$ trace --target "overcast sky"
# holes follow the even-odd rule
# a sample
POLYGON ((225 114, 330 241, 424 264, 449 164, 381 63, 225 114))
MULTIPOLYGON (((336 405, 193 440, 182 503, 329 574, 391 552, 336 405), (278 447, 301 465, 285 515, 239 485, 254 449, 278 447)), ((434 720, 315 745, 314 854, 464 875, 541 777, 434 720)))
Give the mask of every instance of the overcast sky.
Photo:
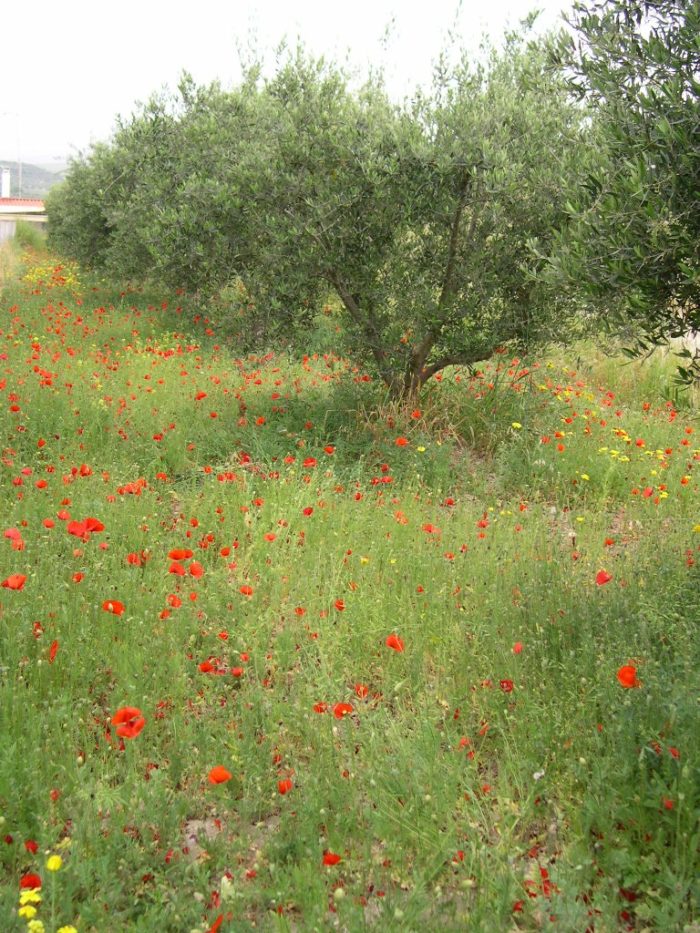
POLYGON ((136 105, 164 86, 175 87, 182 70, 188 70, 199 84, 218 79, 226 86, 237 80, 237 46, 273 50, 285 36, 294 42, 298 36, 313 52, 343 59, 348 51, 353 64, 363 70, 370 64, 384 67, 389 90, 399 99, 430 77, 431 65, 456 25, 463 44, 476 49, 484 31, 497 40, 507 25, 514 26, 533 8, 541 9, 540 31, 559 23, 560 9, 570 6, 568 0, 462 0, 422 0, 351 0, 345 3, 315 0, 261 0, 252 3, 227 0, 125 0, 108 4, 93 0, 31 0, 5 0, 0 6, 0 158, 44 163, 63 161, 95 141, 109 138, 117 115, 130 116, 136 105))

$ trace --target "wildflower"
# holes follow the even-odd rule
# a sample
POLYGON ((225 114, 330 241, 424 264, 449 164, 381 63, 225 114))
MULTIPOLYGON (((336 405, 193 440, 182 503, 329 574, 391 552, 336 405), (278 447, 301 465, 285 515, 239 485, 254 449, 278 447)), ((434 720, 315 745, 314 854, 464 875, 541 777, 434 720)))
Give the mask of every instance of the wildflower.
POLYGON ((20 889, 40 889, 42 886, 42 881, 40 876, 35 873, 27 873, 20 878, 20 889))
POLYGON ((285 779, 278 781, 278 790, 281 795, 285 795, 294 787, 293 782, 289 779, 285 779))
POLYGON ((12 574, 0 584, 3 587, 12 590, 18 591, 22 590, 25 584, 27 577, 22 574, 12 574))
POLYGON ((140 709, 133 707, 125 707, 118 710, 113 717, 111 721, 113 725, 117 726, 116 732, 117 736, 130 739, 139 735, 145 724, 145 719, 142 715, 140 709))
POLYGON ((225 783, 231 779, 232 775, 226 768, 220 765, 217 765, 210 770, 208 777, 209 782, 215 785, 225 783))
POLYGON ((117 600, 105 600, 102 604, 102 609, 115 615, 120 616, 125 612, 125 605, 121 602, 117 600))
POLYGON ((385 642, 386 646, 392 649, 397 652, 404 652, 404 642, 399 636, 395 634, 390 634, 387 638, 385 642))
POLYGON ((24 906, 26 904, 38 904, 42 902, 42 897, 38 890, 34 889, 26 889, 21 892, 19 900, 20 906, 24 906))
POLYGON ((351 704, 341 702, 336 704, 333 709, 333 714, 336 719, 343 719, 347 715, 353 712, 355 710, 351 704))
POLYGON ((333 866, 337 864, 343 860, 341 856, 326 849, 323 854, 323 866, 333 866))
POLYGON ((637 678, 637 668, 632 665, 622 665, 617 672, 617 679, 621 686, 627 689, 640 687, 642 685, 637 678))
POLYGON ((65 925, 58 929, 56 933, 78 933, 77 929, 71 925, 65 925))
POLYGON ((60 870, 63 864, 62 859, 60 855, 55 854, 48 857, 46 864, 46 869, 52 872, 56 872, 60 870))
POLYGON ((613 579, 612 574, 611 574, 605 570, 600 570, 596 576, 596 584, 599 586, 605 585, 613 579))

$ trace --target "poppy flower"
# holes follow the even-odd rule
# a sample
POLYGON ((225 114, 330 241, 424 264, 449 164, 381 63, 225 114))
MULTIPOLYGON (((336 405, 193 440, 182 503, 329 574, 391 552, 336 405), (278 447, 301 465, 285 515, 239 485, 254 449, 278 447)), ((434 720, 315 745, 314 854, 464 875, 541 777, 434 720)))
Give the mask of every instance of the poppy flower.
POLYGON ((145 724, 145 719, 142 715, 140 709, 133 707, 125 707, 118 710, 113 717, 111 721, 113 725, 117 726, 116 732, 117 736, 130 739, 139 735, 145 724))
POLYGON ((23 589, 27 578, 26 575, 20 574, 12 574, 0 584, 4 588, 12 590, 19 591, 23 589))
POLYGON ((605 585, 613 579, 613 575, 605 570, 600 570, 596 576, 596 584, 599 586, 605 585))
POLYGON ((178 561, 191 558, 193 555, 193 550, 186 548, 179 549, 174 549, 168 552, 168 557, 172 560, 178 561))
POLYGON ((252 596, 254 591, 252 587, 248 585, 242 585, 239 590, 241 594, 248 597, 252 596))
POLYGON ((514 682, 509 679, 502 679, 499 683, 500 688, 503 692, 508 693, 512 692, 514 688, 514 682))
POLYGON ((333 709, 333 714, 336 719, 343 719, 347 715, 353 712, 355 710, 351 704, 341 702, 336 704, 333 709))
POLYGON ((102 604, 102 609, 115 615, 120 616, 125 612, 125 607, 123 603, 117 600, 105 600, 102 604))
POLYGON ((366 684, 359 683, 354 685, 354 689, 356 696, 360 699, 366 699, 369 693, 369 689, 366 684))
POLYGON ((328 704, 324 702, 318 702, 313 707, 313 711, 319 714, 322 714, 326 712, 328 708, 328 704))
POLYGON ((58 640, 54 640, 50 646, 49 653, 48 657, 49 663, 53 663, 55 659, 58 650, 59 644, 58 640))
POLYGON ((386 646, 392 649, 397 652, 404 652, 404 642, 399 636, 395 634, 390 634, 387 638, 385 642, 386 646))
POLYGON ((217 765, 210 770, 208 777, 209 782, 215 785, 225 783, 231 779, 232 775, 226 768, 220 765, 217 765))
POLYGON ((326 849, 323 854, 323 865, 328 866, 333 866, 337 864, 343 860, 341 856, 326 849))
POLYGON ((293 782, 289 779, 285 779, 278 781, 278 792, 283 795, 287 794, 293 787, 293 782))
POLYGON ((37 889, 42 887, 42 881, 40 876, 35 873, 27 873, 20 878, 20 889, 37 889))
POLYGON ((641 684, 637 677, 637 668, 632 665, 622 665, 617 672, 617 679, 621 686, 627 689, 640 687, 641 684))
POLYGON ((189 571, 190 575, 196 578, 201 578, 204 574, 204 569, 202 565, 197 561, 193 561, 189 566, 189 571))

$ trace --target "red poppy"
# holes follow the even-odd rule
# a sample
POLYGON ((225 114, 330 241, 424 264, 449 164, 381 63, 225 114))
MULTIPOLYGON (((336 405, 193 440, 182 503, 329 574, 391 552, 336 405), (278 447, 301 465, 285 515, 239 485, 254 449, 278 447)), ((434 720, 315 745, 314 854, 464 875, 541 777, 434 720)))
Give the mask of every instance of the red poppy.
POLYGON ((117 736, 130 739, 139 735, 145 724, 145 719, 142 715, 140 709, 133 707, 125 707, 118 710, 113 717, 111 721, 113 725, 117 726, 116 732, 117 736))
POLYGON ((354 685, 354 689, 356 696, 360 699, 364 699, 368 696, 369 690, 366 684, 359 683, 354 685))
POLYGON ((215 785, 225 783, 231 779, 232 775, 226 768, 220 765, 217 765, 210 770, 208 777, 209 782, 215 785))
POLYGON ((20 888, 25 889, 37 889, 42 887, 42 881, 40 876, 35 873, 27 873, 20 878, 20 888))
POLYGON ((345 604, 343 600, 341 599, 337 599, 334 604, 337 611, 341 612, 345 610, 345 604))
POLYGON ((637 677, 637 668, 632 665, 622 665, 617 672, 617 679, 621 686, 627 689, 640 687, 641 684, 637 677))
POLYGON ((343 860, 341 856, 326 849, 323 854, 323 865, 328 866, 333 866, 337 864, 343 860))
POLYGON ((58 640, 54 640, 50 646, 48 660, 49 658, 49 663, 53 663, 55 659, 58 650, 59 644, 58 640))
POLYGON ((313 706, 313 711, 319 714, 325 713, 328 709, 328 704, 324 702, 319 702, 313 706))
POLYGON ((254 591, 252 587, 248 585, 244 585, 240 587, 240 593, 245 596, 249 597, 252 596, 254 591))
POLYGON ((190 575, 196 578, 201 578, 204 574, 204 569, 202 565, 197 561, 193 561, 189 566, 189 571, 190 575))
POLYGON ((12 590, 19 591, 23 589, 27 578, 26 575, 20 574, 12 574, 0 584, 3 587, 12 590))
POLYGON ((175 561, 169 566, 169 573, 180 576, 186 576, 186 571, 184 565, 179 562, 175 561))
POLYGON ((333 714, 336 719, 343 719, 347 715, 353 712, 355 710, 351 704, 341 702, 336 704, 333 709, 333 714))
POLYGON ((33 840, 28 840, 24 842, 24 846, 27 851, 32 854, 36 854, 38 850, 38 844, 33 840))
POLYGON ((396 446, 401 447, 408 445, 409 442, 408 439, 402 436, 400 436, 395 439, 395 444, 396 446))
POLYGON ((613 579, 613 575, 605 570, 600 570, 596 577, 596 584, 599 586, 605 585, 613 579))
POLYGON ((508 693, 512 692, 514 688, 514 682, 509 679, 503 679, 499 681, 500 688, 503 692, 508 693))
POLYGON ((125 612, 125 607, 123 603, 117 600, 105 600, 102 604, 102 609, 115 615, 120 616, 125 612))
POLYGON ((398 652, 404 652, 404 642, 399 636, 395 634, 390 634, 387 638, 385 642, 386 646, 398 652))
POLYGON ((285 795, 294 787, 293 782, 289 779, 285 779, 278 781, 278 790, 281 795, 285 795))
POLYGON ((168 557, 172 560, 178 561, 188 559, 193 556, 193 550, 186 548, 180 549, 174 549, 168 552, 168 557))
POLYGON ((516 642, 513 646, 513 653, 518 654, 522 653, 523 647, 523 646, 521 642, 516 642))

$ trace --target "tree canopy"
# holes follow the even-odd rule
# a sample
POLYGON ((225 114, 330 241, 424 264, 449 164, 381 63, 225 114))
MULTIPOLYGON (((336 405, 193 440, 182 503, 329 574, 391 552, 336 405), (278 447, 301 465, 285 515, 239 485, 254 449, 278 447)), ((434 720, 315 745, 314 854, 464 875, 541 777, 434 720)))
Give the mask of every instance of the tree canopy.
MULTIPOLYGON (((591 301, 605 307, 612 328, 626 331, 639 352, 700 329, 700 4, 695 0, 591 0, 575 3, 570 22, 576 32, 560 44, 557 62, 568 67, 570 88, 590 106, 600 147, 588 151, 580 186, 573 190, 567 206, 570 221, 562 227, 552 261, 562 283, 575 283, 591 301)), ((700 354, 689 354, 680 374, 687 380, 700 376, 700 354)))
POLYGON ((354 89, 342 69, 296 50, 266 79, 252 66, 236 89, 198 88, 185 79, 175 101, 153 101, 129 123, 120 126, 110 146, 99 147, 72 167, 66 186, 48 204, 51 234, 56 246, 97 267, 135 276, 149 273, 165 281, 209 294, 238 278, 260 313, 277 328, 304 326, 333 294, 342 312, 347 349, 369 360, 394 395, 414 394, 429 378, 450 364, 474 364, 506 345, 521 350, 577 324, 563 291, 558 293, 532 272, 548 258, 555 231, 565 217, 565 202, 589 136, 580 108, 571 101, 562 73, 552 69, 548 40, 528 41, 523 33, 510 33, 500 49, 490 48, 476 60, 463 55, 455 65, 437 68, 434 88, 399 106, 390 101, 379 79, 354 89))

